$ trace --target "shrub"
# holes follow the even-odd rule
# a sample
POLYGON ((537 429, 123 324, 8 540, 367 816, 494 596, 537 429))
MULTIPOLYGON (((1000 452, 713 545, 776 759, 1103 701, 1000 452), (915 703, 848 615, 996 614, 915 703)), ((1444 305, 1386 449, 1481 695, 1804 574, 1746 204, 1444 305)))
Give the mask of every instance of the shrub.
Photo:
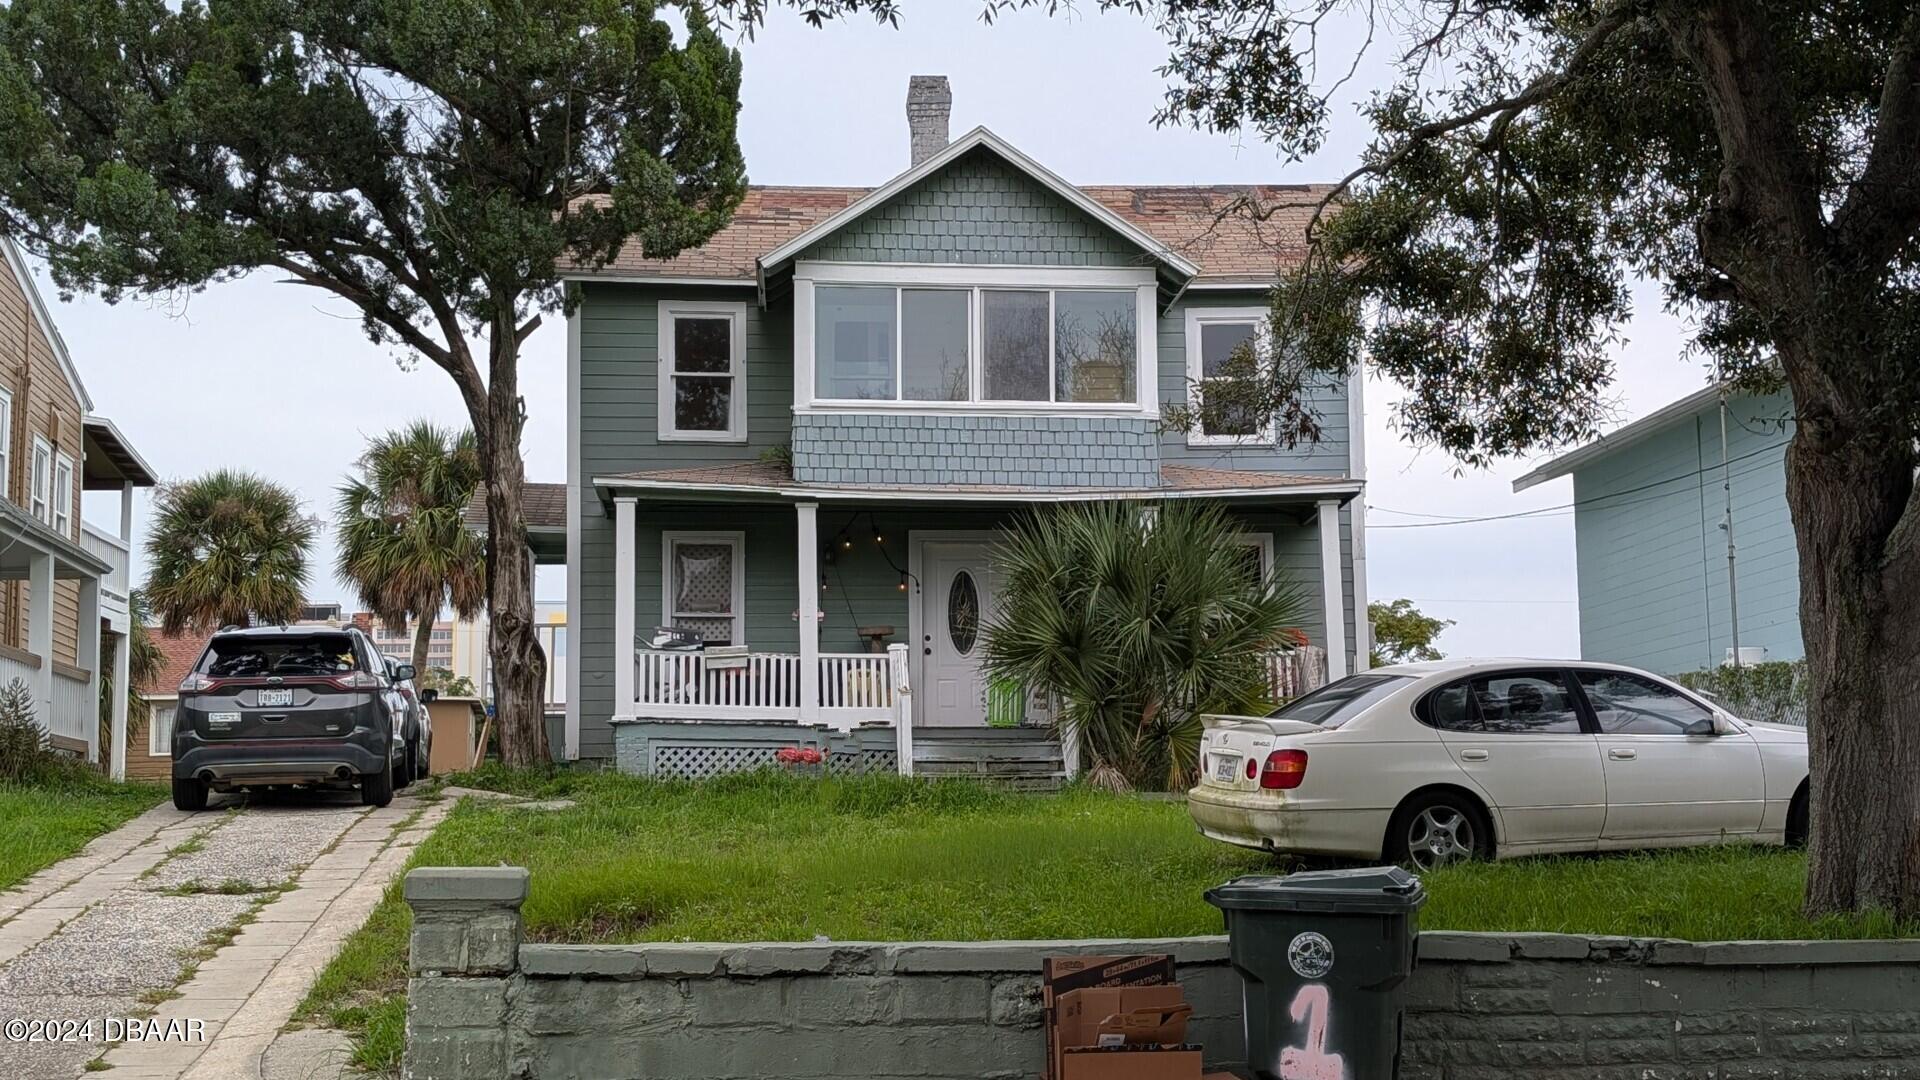
POLYGON ((1753 721, 1802 725, 1806 724, 1806 665, 1804 660, 1793 661, 1774 661, 1736 667, 1728 666, 1676 675, 1675 680, 1686 687, 1715 696, 1726 710, 1753 721))
POLYGON ((1187 785, 1195 768, 1203 713, 1255 711, 1268 704, 1267 654, 1293 648, 1306 604, 1290 579, 1250 573, 1241 527, 1220 508, 1179 502, 1162 506, 1149 520, 1138 507, 1118 504, 1078 504, 1047 508, 1019 518, 995 552, 1000 604, 986 630, 986 662, 991 674, 1049 695, 1061 702, 1060 721, 1091 755, 1094 781, 1113 785, 1175 790, 1187 785))
POLYGON ((31 689, 21 680, 16 677, 0 688, 0 781, 19 781, 28 779, 44 771, 49 765, 52 754, 47 730, 39 723, 38 706, 31 689))

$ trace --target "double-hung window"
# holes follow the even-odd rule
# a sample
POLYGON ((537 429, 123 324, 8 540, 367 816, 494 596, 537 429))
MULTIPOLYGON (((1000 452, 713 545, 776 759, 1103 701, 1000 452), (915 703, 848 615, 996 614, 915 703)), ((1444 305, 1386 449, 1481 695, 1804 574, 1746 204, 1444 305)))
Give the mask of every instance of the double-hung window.
POLYGON ((670 626, 696 634, 707 643, 717 645, 745 645, 744 614, 745 587, 744 532, 690 532, 668 531, 663 533, 663 611, 670 626))
POLYGON ((72 505, 74 494, 74 461, 62 451, 54 454, 52 502, 52 524, 55 531, 71 539, 73 532, 72 505))
POLYGON ((1028 406, 1045 405, 1139 407, 1141 400, 1141 288, 901 285, 820 283, 813 289, 812 344, 815 402, 829 404, 901 402, 1028 406))
POLYGON ((1266 583, 1272 574, 1274 558, 1273 536, 1269 533, 1248 533, 1232 539, 1237 555, 1244 561, 1246 575, 1257 585, 1266 583))
POLYGON ((52 481, 53 448, 44 437, 35 435, 32 442, 30 480, 30 511, 34 517, 51 525, 51 511, 50 492, 52 481))
POLYGON ((1190 401, 1194 416, 1188 439, 1190 445, 1203 446, 1259 445, 1273 442, 1272 417, 1262 416, 1235 397, 1235 390, 1252 390, 1252 381, 1264 368, 1268 346, 1265 325, 1270 313, 1264 308, 1188 308, 1186 315, 1186 347, 1190 401))
POLYGON ((11 497, 11 432, 13 408, 13 395, 8 391, 0 388, 0 498, 11 497))
POLYGON ((156 703, 151 705, 148 723, 149 757, 171 757, 171 743, 177 706, 173 704, 160 704, 156 703))
POLYGON ((664 440, 746 442, 745 332, 746 307, 744 303, 691 301, 660 301, 658 308, 659 405, 658 410, 659 437, 664 440))

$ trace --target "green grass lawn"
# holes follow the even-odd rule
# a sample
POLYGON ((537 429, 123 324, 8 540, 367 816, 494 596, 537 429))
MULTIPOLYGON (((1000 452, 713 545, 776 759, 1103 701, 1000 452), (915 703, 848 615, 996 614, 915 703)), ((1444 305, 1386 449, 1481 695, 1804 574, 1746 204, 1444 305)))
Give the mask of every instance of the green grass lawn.
MULTIPOLYGON (((956 781, 818 781, 768 774, 733 777, 700 785, 657 783, 606 773, 513 774, 495 771, 456 777, 454 783, 578 801, 572 809, 539 812, 468 799, 416 852, 413 865, 523 865, 533 872, 525 916, 531 939, 566 942, 957 939, 1186 936, 1221 932, 1221 916, 1201 898, 1205 888, 1236 875, 1281 869, 1272 858, 1198 837, 1180 803, 1073 789, 1055 795, 1022 795, 956 781)), ((1426 929, 1583 932, 1698 939, 1889 936, 1920 931, 1881 919, 1805 921, 1797 913, 1805 866, 1801 853, 1741 847, 1647 855, 1545 859, 1455 868, 1427 876, 1426 929)), ((358 1064, 377 1069, 398 1066, 409 917, 397 884, 317 982, 298 1015, 360 1033, 358 1064)))
POLYGON ((168 790, 155 784, 116 784, 78 770, 62 771, 32 782, 0 784, 0 821, 5 823, 5 842, 0 844, 0 890, 11 888, 41 869, 80 850, 90 839, 109 831, 167 798, 168 790))

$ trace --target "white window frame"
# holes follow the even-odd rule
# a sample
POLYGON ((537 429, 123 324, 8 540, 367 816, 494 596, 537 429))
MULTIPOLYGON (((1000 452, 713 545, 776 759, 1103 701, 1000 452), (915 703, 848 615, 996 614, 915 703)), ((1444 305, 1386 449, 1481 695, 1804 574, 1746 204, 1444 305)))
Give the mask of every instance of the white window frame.
POLYGON ((718 616, 710 614, 687 613, 684 617, 706 619, 730 618, 733 624, 730 640, 735 647, 745 645, 745 531, 695 531, 663 530, 661 534, 662 571, 661 576, 662 603, 661 608, 663 626, 673 626, 676 616, 674 605, 674 551, 678 544, 730 545, 732 551, 731 584, 731 616, 718 616))
POLYGON ((52 443, 43 436, 36 434, 33 438, 31 446, 29 489, 29 508, 31 515, 44 523, 51 525, 51 495, 53 451, 52 443))
POLYGON ((171 738, 177 715, 178 701, 165 702, 155 701, 149 703, 148 738, 148 752, 150 757, 171 757, 171 738), (163 709, 168 715, 163 740, 161 725, 159 721, 163 709))
POLYGON ((52 472, 53 480, 51 494, 51 523, 56 532, 69 538, 73 538, 73 491, 76 473, 74 460, 62 451, 55 451, 52 472))
POLYGON ((1204 383, 1201 347, 1202 327, 1208 325, 1228 325, 1253 324, 1255 331, 1255 351, 1264 360, 1271 346, 1270 310, 1260 307, 1187 307, 1185 315, 1185 337, 1187 393, 1190 408, 1194 410, 1193 425, 1187 434, 1187 446, 1192 447, 1272 447, 1275 442, 1273 417, 1269 415, 1260 431, 1247 435, 1205 434, 1199 412, 1201 405, 1201 389, 1204 383))
POLYGON ((1107 268, 798 262, 795 267, 794 292, 795 413, 956 413, 991 416, 1022 415, 1158 417, 1158 289, 1152 268, 1107 268), (969 401, 942 401, 820 398, 816 395, 815 286, 895 288, 895 394, 901 393, 901 289, 939 289, 969 292, 969 401), (1042 291, 1048 293, 1048 398, 1056 394, 1057 361, 1053 354, 1054 293, 1064 291, 1128 292, 1135 292, 1136 342, 1135 400, 1126 402, 1070 402, 985 399, 983 293, 995 291, 1042 291))
POLYGON ((13 394, 8 390, 0 389, 0 498, 11 498, 11 431, 13 419, 13 394))
MULTIPOLYGON (((658 363, 658 438, 663 441, 743 444, 747 442, 746 328, 747 304, 740 302, 677 300, 661 300, 658 305, 657 353, 658 363), (727 430, 723 431, 682 431, 674 426, 674 380, 678 377, 674 370, 674 321, 681 317, 704 319, 726 318, 730 323, 730 365, 728 375, 732 380, 727 430)), ((688 377, 715 378, 717 373, 688 377)))
POLYGON ((1275 567, 1274 563, 1275 555, 1273 534, 1264 532, 1250 532, 1232 539, 1232 543, 1237 546, 1255 547, 1258 552, 1260 571, 1262 581, 1271 580, 1275 567))

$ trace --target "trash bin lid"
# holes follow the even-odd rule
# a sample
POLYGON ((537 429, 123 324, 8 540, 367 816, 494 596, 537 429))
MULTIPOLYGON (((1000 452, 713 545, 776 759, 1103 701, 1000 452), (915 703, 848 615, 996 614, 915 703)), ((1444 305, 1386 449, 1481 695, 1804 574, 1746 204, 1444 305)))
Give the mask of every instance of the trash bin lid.
POLYGON ((1398 867, 1388 866, 1302 872, 1286 875, 1255 875, 1239 877, 1209 890, 1204 896, 1209 903, 1224 910, 1263 910, 1366 914, 1394 914, 1414 911, 1423 904, 1426 895, 1418 877, 1398 867))

